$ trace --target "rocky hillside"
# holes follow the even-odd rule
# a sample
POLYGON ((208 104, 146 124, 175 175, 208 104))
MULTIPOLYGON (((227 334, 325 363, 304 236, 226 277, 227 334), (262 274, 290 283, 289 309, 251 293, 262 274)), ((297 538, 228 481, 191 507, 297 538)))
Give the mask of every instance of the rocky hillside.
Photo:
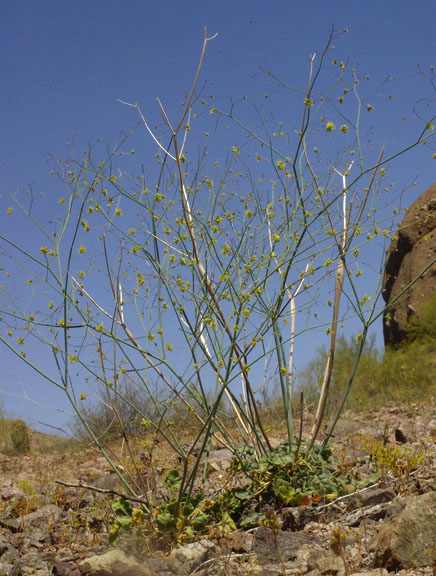
MULTIPOLYGON (((110 491, 120 491, 116 475, 101 455, 89 448, 72 451, 66 442, 60 450, 50 450, 42 437, 33 436, 30 454, 16 455, 7 451, 0 454, 0 575, 74 576, 87 575, 173 576, 240 575, 276 576, 287 575, 363 575, 380 576, 390 574, 434 575, 436 568, 436 403, 428 402, 419 405, 393 405, 369 413, 346 413, 337 429, 333 449, 342 467, 354 467, 363 478, 368 477, 379 467, 383 475, 376 484, 329 503, 312 502, 275 511, 268 522, 246 531, 237 531, 183 545, 167 554, 137 542, 127 534, 110 546, 107 536, 113 520, 110 500, 117 497, 110 491), (91 485, 100 491, 87 489, 91 485)), ((210 484, 225 482, 230 459, 226 450, 214 450, 210 463, 210 484)), ((162 446, 161 460, 156 466, 161 475, 172 465, 162 446)))

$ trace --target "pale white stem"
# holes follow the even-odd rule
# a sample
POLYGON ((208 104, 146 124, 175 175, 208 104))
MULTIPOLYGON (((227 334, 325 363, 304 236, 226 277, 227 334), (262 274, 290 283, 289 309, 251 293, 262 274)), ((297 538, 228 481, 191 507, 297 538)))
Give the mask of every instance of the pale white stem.
POLYGON ((336 173, 342 177, 343 187, 343 200, 342 204, 343 216, 343 233, 342 238, 343 244, 343 248, 345 248, 348 224, 347 219, 346 209, 347 205, 347 191, 348 193, 346 177, 349 173, 353 165, 354 159, 350 164, 346 172, 341 172, 336 169, 336 167, 333 167, 336 173))
MULTIPOLYGON (((304 277, 309 267, 309 263, 307 262, 304 274, 301 279, 296 289, 293 294, 288 287, 287 291, 290 302, 291 331, 290 342, 289 358, 287 374, 288 376, 288 387, 290 400, 292 397, 292 376, 294 352, 295 326, 295 298, 300 291, 304 283, 304 277)), ((273 247, 270 223, 268 219, 268 234, 271 251, 273 254, 273 247)), ((280 275, 282 277, 282 271, 278 263, 276 256, 273 256, 275 262, 280 275)))
POLYGON ((180 156, 182 156, 187 138, 187 135, 189 130, 191 118, 191 113, 192 109, 190 107, 188 115, 188 119, 187 124, 184 131, 184 136, 180 152, 180 156))
POLYGON ((156 99, 158 103, 165 120, 172 133, 175 134, 175 132, 172 126, 166 113, 165 109, 162 104, 159 98, 157 97, 156 99))
MULTIPOLYGON (((305 268, 304 275, 301 279, 296 289, 290 298, 290 304, 291 326, 290 348, 289 353, 288 376, 288 384, 289 388, 290 398, 292 398, 292 379, 293 367, 294 351, 295 329, 295 314, 296 316, 295 299, 300 291, 304 283, 304 277, 307 272, 309 268, 309 263, 307 263, 305 268)), ((288 294, 290 292, 288 289, 288 294)))
POLYGON ((151 232, 147 230, 146 233, 147 233, 154 238, 172 250, 184 257, 188 257, 188 255, 174 247, 174 246, 164 240, 151 232))
POLYGON ((77 280, 73 277, 72 278, 73 282, 76 284, 79 289, 96 307, 105 315, 114 322, 121 326, 122 326, 122 323, 120 322, 110 314, 103 309, 90 295, 77 280))
POLYGON ((124 306, 124 303, 122 295, 122 288, 120 283, 119 282, 118 289, 119 304, 118 306, 121 323, 124 324, 124 314, 123 310, 124 306))
MULTIPOLYGON (((319 431, 326 408, 332 374, 338 322, 340 302, 345 276, 345 264, 341 257, 338 262, 335 281, 335 298, 331 331, 331 341, 321 389, 320 397, 311 434, 310 449, 311 449, 319 431)), ((346 176, 348 172, 342 174, 335 168, 333 169, 342 176, 343 182, 343 220, 342 249, 345 250, 347 241, 348 229, 348 224, 346 211, 347 193, 347 187, 346 176)), ((348 171, 353 166, 351 162, 348 171)))
POLYGON ((172 160, 176 161, 176 158, 172 155, 171 155, 169 151, 165 149, 156 137, 153 132, 150 128, 140 108, 138 103, 134 104, 123 101, 121 99, 117 99, 117 101, 125 105, 135 108, 138 112, 145 127, 153 139, 162 151, 172 159, 172 160))

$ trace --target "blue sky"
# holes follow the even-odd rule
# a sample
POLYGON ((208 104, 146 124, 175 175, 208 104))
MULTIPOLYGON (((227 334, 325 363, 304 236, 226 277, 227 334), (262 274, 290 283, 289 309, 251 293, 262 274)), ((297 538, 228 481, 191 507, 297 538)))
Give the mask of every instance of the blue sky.
MULTIPOLYGON (((117 99, 140 103, 151 123, 161 121, 156 96, 162 99, 171 118, 176 116, 197 64, 205 24, 210 34, 219 34, 208 47, 200 82, 209 81, 217 102, 227 104, 230 96, 237 99, 247 95, 255 101, 269 88, 265 76, 257 74, 260 67, 273 72, 287 83, 304 88, 307 77, 309 55, 323 49, 333 24, 338 31, 347 27, 349 32, 336 42, 339 58, 359 65, 360 74, 370 74, 374 89, 390 75, 395 80, 373 98, 374 111, 367 129, 374 123, 380 129, 373 138, 374 149, 379 150, 384 142, 389 155, 413 140, 420 127, 411 108, 427 109, 422 94, 432 97, 427 84, 416 72, 419 63, 426 72, 436 63, 436 42, 434 34, 434 2, 427 0, 417 3, 401 0, 396 2, 314 1, 307 3, 281 0, 263 1, 132 1, 55 1, 25 2, 18 0, 12 3, 1 2, 0 36, 2 87, 0 94, 0 219, 3 230, 10 231, 6 215, 12 193, 32 186, 36 199, 41 191, 49 195, 55 185, 49 175, 51 158, 68 156, 70 141, 84 147, 89 140, 116 141, 121 131, 133 128, 138 120, 134 110, 119 103, 117 99), (394 95, 386 107, 386 96, 394 95)), ((38 402, 59 409, 67 408, 63 396, 18 362, 8 350, 1 348, 2 370, 0 388, 11 394, 26 394, 38 402)), ((417 185, 406 192, 404 205, 409 204, 435 180, 434 148, 420 146, 403 161, 392 164, 390 176, 399 190, 415 181, 417 185)), ((35 424, 41 421, 60 426, 65 420, 64 412, 51 411, 4 393, 0 398, 9 410, 35 424)), ((135 137, 136 157, 147 165, 147 154, 154 152, 152 143, 145 132, 135 137)), ((19 235, 24 244, 31 245, 35 240, 23 220, 19 220, 19 235)), ((284 107, 276 115, 287 120, 294 111, 279 98, 284 107)))

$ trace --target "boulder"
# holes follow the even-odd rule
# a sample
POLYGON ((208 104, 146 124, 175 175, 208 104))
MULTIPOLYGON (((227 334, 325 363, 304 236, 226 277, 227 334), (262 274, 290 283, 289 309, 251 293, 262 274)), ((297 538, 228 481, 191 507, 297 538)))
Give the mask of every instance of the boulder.
POLYGON ((113 549, 101 555, 94 555, 80 562, 79 564, 80 574, 88 576, 153 576, 152 572, 135 558, 127 555, 124 551, 117 549, 113 549))
POLYGON ((404 339, 407 333, 407 325, 412 316, 419 313, 420 307, 430 299, 436 290, 436 265, 431 266, 428 271, 413 284, 397 301, 393 302, 403 289, 419 276, 422 272, 436 257, 436 182, 414 202, 408 210, 400 225, 397 233, 388 250, 384 277, 382 294, 385 302, 391 306, 384 315, 383 324, 385 345, 394 346, 400 344, 404 339))
POLYGON ((195 572, 197 568, 220 555, 218 548, 214 543, 208 540, 203 540, 188 544, 173 551, 168 559, 169 568, 175 573, 181 576, 187 576, 195 572))
POLYGON ((428 566, 432 560, 431 556, 436 540, 436 492, 429 492, 422 495, 398 498, 392 502, 388 517, 379 534, 375 560, 376 566, 384 567, 389 570, 412 569, 421 566, 428 566))

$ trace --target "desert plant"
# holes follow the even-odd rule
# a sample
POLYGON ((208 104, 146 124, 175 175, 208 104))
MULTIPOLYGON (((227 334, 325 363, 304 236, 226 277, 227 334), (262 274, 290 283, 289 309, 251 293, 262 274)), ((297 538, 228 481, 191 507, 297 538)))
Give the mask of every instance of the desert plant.
POLYGON ((24 421, 20 419, 10 421, 10 438, 13 450, 18 454, 24 454, 30 451, 30 436, 29 429, 27 425, 24 421))
MULTIPOLYGON (((382 354, 375 345, 375 335, 371 335, 367 340, 360 355, 359 364, 353 382, 353 387, 350 393, 347 404, 349 408, 358 409, 370 405, 374 402, 381 401, 380 397, 384 390, 380 385, 380 365, 382 354)), ((355 337, 348 338, 341 336, 337 341, 335 353, 335 361, 332 376, 331 388, 329 396, 328 411, 330 415, 336 412, 344 393, 355 362, 356 354, 360 346, 359 340, 355 337)), ((316 402, 322 382, 325 364, 328 353, 325 347, 317 350, 304 369, 300 370, 297 375, 298 387, 303 390, 306 403, 311 406, 316 402)))
MULTIPOLYGON (((430 336, 423 319, 419 321, 419 330, 424 336, 416 336, 395 349, 389 348, 380 351, 375 344, 375 334, 368 338, 361 356, 347 404, 349 408, 357 410, 384 405, 390 401, 411 401, 433 396, 435 392, 436 374, 436 366, 433 358, 435 342, 430 336), (421 361, 426 357, 426 363, 421 361)), ((356 351, 359 345, 357 337, 346 338, 341 336, 337 342, 331 388, 327 409, 330 414, 335 413, 343 396, 351 372, 353 368, 356 351)), ((313 405, 319 393, 322 381, 324 367, 328 352, 325 348, 319 348, 306 366, 297 375, 298 386, 303 390, 307 405, 313 405)))
POLYGON ((436 291, 431 298, 426 302, 423 305, 416 315, 412 316, 407 329, 409 341, 419 341, 431 345, 433 348, 436 347, 436 291))
MULTIPOLYGON (((158 415, 149 394, 142 387, 127 379, 121 379, 118 385, 118 392, 124 400, 120 401, 112 395, 110 388, 100 385, 100 391, 96 393, 94 401, 85 403, 81 410, 82 419, 75 415, 70 422, 69 427, 74 437, 84 441, 90 438, 82 420, 91 428, 96 436, 107 443, 127 435, 137 436, 143 433, 142 418, 138 414, 138 406, 146 418, 152 422, 157 422, 158 415)), ((160 402, 161 406, 165 405, 166 399, 163 392, 156 387, 153 391, 154 402, 160 402)))
POLYGON ((406 483, 412 473, 424 463, 427 457, 425 450, 422 446, 415 446, 411 447, 404 445, 397 445, 387 444, 378 440, 371 440, 364 443, 365 448, 368 452, 371 459, 381 471, 382 477, 389 473, 393 475, 400 483, 403 490, 405 491, 406 483))
MULTIPOLYGON (((122 403, 167 441, 182 463, 173 512, 176 527, 191 503, 198 479, 206 480, 207 462, 190 456, 207 454, 212 440, 230 449, 239 460, 260 462, 275 454, 257 403, 267 382, 276 379, 280 386, 281 414, 287 426, 282 450, 296 460, 324 451, 351 388, 370 327, 384 311, 376 311, 379 283, 371 297, 360 283, 363 265, 359 260, 373 241, 385 242, 391 231, 376 220, 375 205, 385 164, 401 154, 398 150, 386 158, 383 151, 363 153, 361 127, 363 113, 371 110, 370 96, 361 96, 358 72, 333 56, 333 32, 321 53, 310 57, 304 89, 292 89, 270 73, 266 77, 302 113, 289 127, 270 118, 267 107, 259 115, 260 125, 245 124, 237 117, 242 101, 222 110, 197 87, 209 36, 205 33, 200 62, 176 123, 170 120, 168 110, 157 100, 165 123, 160 132, 151 126, 138 104, 130 104, 156 145, 157 172, 144 171, 136 179, 129 176, 134 154, 127 135, 105 156, 96 142, 64 162, 59 160, 53 172, 65 186, 52 234, 36 221, 43 240, 37 254, 12 239, 0 236, 7 249, 23 256, 26 273, 34 273, 29 286, 43 285, 44 296, 36 313, 12 300, 2 306, 3 321, 10 323, 9 335, 0 340, 49 382, 63 390, 85 429, 106 457, 132 498, 143 497, 148 511, 154 509, 154 501, 141 477, 135 452, 126 433, 126 455, 132 465, 122 468, 86 419, 87 388, 91 381, 103 386, 113 414, 123 430, 122 403), (300 442, 293 437, 294 348, 298 336, 306 336, 310 330, 326 333, 329 344, 310 440, 300 454, 300 442), (316 443, 328 403, 339 327, 351 317, 360 327, 354 359, 333 423, 321 449, 316 443), (32 336, 52 351, 54 372, 44 372, 22 346, 32 336), (129 399, 119 380, 128 374, 149 397, 157 417, 151 422, 144 407, 129 399), (196 421, 196 434, 186 448, 172 425, 174 415, 196 421), (152 395, 150 373, 168 390, 164 404, 152 395), (217 152, 223 129, 229 134, 224 153, 217 152), (102 284, 102 267, 106 269, 107 285, 102 284), (201 134, 196 127, 197 119, 204 122, 201 134), (348 304, 346 311, 340 306, 344 295, 348 304), (329 69, 334 75, 322 84, 329 69), (319 299, 328 312, 317 309, 319 299), (229 424, 228 407, 234 416, 229 424)), ((409 148, 432 137, 431 122, 426 122, 409 148)), ((14 197, 19 207, 35 222, 31 209, 14 197)))

